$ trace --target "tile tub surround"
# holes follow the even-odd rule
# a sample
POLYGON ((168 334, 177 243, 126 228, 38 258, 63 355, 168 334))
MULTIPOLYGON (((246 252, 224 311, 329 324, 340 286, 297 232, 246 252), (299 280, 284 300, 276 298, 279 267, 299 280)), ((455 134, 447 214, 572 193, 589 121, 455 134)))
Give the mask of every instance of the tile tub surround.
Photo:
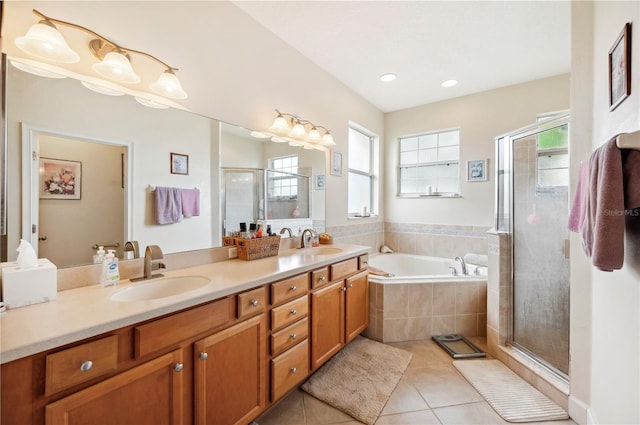
POLYGON ((450 258, 457 256, 462 256, 467 253, 487 254, 487 234, 491 226, 470 226, 404 223, 384 222, 384 243, 394 251, 411 254, 450 258))
POLYGON ((358 218, 357 223, 337 226, 328 226, 326 232, 333 236, 335 242, 368 246, 370 247, 370 252, 378 252, 380 248, 385 242, 384 238, 385 234, 384 229, 385 223, 378 221, 372 221, 374 218, 358 218))
POLYGON ((470 337, 486 335, 487 281, 452 281, 444 283, 382 284, 371 282, 369 295, 370 326, 365 332, 365 336, 383 342, 392 342, 429 339, 433 335, 457 333, 470 337))

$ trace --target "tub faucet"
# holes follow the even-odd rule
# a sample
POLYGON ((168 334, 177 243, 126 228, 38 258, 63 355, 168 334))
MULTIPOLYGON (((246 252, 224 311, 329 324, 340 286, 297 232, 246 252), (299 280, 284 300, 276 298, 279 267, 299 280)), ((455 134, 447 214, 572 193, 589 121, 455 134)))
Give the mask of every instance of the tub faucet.
POLYGON ((463 258, 459 256, 458 256, 456 257, 455 257, 454 261, 459 261, 461 265, 461 271, 463 275, 467 275, 468 273, 467 274, 466 264, 463 258))
POLYGON ((314 229, 306 228, 302 233, 301 238, 301 242, 300 247, 303 248, 307 248, 310 246, 310 242, 313 238, 317 237, 317 233, 314 229), (304 236, 308 233, 310 233, 309 234, 308 238, 304 236))
POLYGON ((142 279, 149 279, 164 276, 161 274, 153 275, 153 271, 166 268, 165 264, 163 262, 157 261, 163 259, 163 255, 162 251, 159 246, 155 245, 151 245, 146 247, 144 261, 144 275, 142 279))

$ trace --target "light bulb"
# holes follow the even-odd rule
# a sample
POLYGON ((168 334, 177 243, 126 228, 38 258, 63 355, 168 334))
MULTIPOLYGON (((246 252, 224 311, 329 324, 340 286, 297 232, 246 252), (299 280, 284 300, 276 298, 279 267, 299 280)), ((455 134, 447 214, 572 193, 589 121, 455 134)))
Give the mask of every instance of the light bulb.
POLYGON ((175 99, 186 99, 188 94, 183 90, 177 77, 170 68, 168 69, 160 75, 157 81, 151 83, 149 87, 155 92, 163 96, 175 99))
POLYGON ((272 125, 269 129, 271 132, 276 133, 281 133, 279 134, 287 133, 290 129, 289 125, 287 121, 282 115, 278 115, 275 119, 272 125))
POLYGON ((310 140, 315 142, 320 140, 321 138, 319 131, 315 128, 317 127, 313 127, 310 131, 308 135, 308 136, 310 140))
POLYGON ((333 138, 329 132, 327 132, 322 138, 322 143, 326 146, 335 146, 336 144, 333 138))
POLYGON ((52 24, 45 21, 39 23, 31 26, 26 35, 17 38, 15 41, 16 46, 28 53, 39 58, 52 61, 64 63, 74 63, 79 62, 80 58, 78 54, 70 48, 60 33, 52 24))
POLYGON ((293 137, 298 138, 304 138, 306 135, 306 131, 303 125, 299 122, 297 123, 296 123, 291 131, 290 135, 293 137))
POLYGON ((128 58, 124 54, 114 51, 112 51, 105 55, 102 61, 93 65, 93 70, 104 77, 123 83, 130 84, 135 84, 140 82, 140 78, 134 71, 128 58))

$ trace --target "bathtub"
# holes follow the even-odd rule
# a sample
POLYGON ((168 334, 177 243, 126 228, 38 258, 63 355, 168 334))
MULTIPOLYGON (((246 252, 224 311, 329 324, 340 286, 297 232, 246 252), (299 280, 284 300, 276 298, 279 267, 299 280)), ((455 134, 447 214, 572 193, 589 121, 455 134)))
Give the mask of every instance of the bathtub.
POLYGON ((396 253, 370 255, 368 262, 369 266, 388 274, 380 275, 372 272, 369 276, 370 282, 386 283, 384 284, 435 282, 468 280, 475 281, 487 279, 487 267, 466 264, 468 275, 462 275, 461 263, 452 259, 396 253), (457 276, 453 274, 451 267, 455 268, 457 276))
POLYGON ((468 275, 461 275, 461 264, 452 259, 396 253, 369 255, 368 264, 370 266, 369 315, 370 324, 365 333, 367 337, 383 342, 395 342, 428 339, 433 335, 440 335, 456 333, 469 337, 478 336, 486 336, 487 267, 479 267, 477 276, 475 265, 467 265, 468 275), (450 267, 454 267, 458 275, 454 276, 450 267), (377 271, 383 271, 389 275, 379 275, 377 271))

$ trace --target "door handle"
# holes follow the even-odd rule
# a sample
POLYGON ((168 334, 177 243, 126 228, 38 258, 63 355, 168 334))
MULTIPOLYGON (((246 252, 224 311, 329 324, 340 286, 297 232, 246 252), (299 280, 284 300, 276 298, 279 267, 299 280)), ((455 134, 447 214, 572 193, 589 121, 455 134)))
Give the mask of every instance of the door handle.
POLYGON ((45 241, 47 240, 47 236, 41 236, 37 239, 40 241, 45 241))

